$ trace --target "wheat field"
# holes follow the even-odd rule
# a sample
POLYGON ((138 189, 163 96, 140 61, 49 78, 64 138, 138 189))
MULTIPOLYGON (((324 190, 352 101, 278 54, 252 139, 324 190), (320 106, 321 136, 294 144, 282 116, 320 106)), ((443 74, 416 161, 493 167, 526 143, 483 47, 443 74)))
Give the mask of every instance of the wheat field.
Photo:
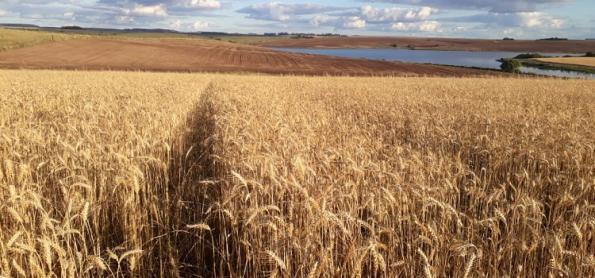
POLYGON ((591 67, 595 67, 595 57, 564 57, 562 58, 541 58, 535 60, 545 62, 564 64, 575 65, 591 67))
POLYGON ((593 277, 595 269, 595 82, 575 80, 490 78, 422 78, 288 77, 241 75, 110 72, 0 71, 0 277, 156 277, 485 277, 593 277))

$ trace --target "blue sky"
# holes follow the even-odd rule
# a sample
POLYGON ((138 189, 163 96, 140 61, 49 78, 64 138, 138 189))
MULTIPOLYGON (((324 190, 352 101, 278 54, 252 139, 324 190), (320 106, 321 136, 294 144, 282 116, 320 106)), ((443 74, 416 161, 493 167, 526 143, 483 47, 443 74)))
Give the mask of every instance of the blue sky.
POLYGON ((362 35, 419 36, 497 38, 507 36, 519 38, 536 38, 556 36, 582 39, 595 37, 595 0, 377 0, 373 1, 353 0, 320 1, 312 0, 272 1, 238 0, 0 0, 0 23, 28 23, 47 26, 78 25, 87 27, 144 28, 166 28, 184 31, 216 31, 253 33, 274 32, 302 32, 355 34, 362 35))

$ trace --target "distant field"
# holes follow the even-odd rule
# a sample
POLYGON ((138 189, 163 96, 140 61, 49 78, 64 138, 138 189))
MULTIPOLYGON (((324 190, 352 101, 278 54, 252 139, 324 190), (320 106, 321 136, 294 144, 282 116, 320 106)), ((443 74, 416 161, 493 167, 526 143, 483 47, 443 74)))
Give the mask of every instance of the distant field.
POLYGON ((224 41, 232 43, 246 44, 251 45, 257 45, 270 43, 279 40, 284 40, 289 38, 289 36, 279 36, 281 37, 273 36, 254 36, 244 35, 240 36, 234 35, 201 35, 197 37, 207 39, 211 39, 220 41, 224 41))
POLYGON ((258 45, 273 47, 321 48, 392 48, 390 47, 413 49, 442 50, 492 51, 531 52, 572 53, 586 53, 595 49, 595 41, 583 40, 555 41, 540 41, 518 40, 513 41, 495 40, 469 39, 443 38, 390 37, 355 37, 324 37, 309 39, 293 39, 277 40, 261 43, 258 45))
POLYGON ((326 75, 407 75, 412 76, 427 75, 450 76, 489 75, 500 74, 496 72, 444 66, 404 63, 300 54, 281 52, 261 47, 229 43, 221 41, 200 39, 178 39, 164 38, 158 39, 146 38, 142 39, 134 38, 119 39, 101 38, 96 37, 83 40, 71 40, 7 51, 0 53, 0 68, 57 69, 98 70, 123 70, 209 72, 253 72, 283 74, 326 75))
POLYGON ((595 277, 595 113, 595 81, 505 78, 432 78, 278 77, 257 75, 1 70, 0 79, 0 276, 5 277, 406 277, 595 277))
POLYGON ((88 37, 84 35, 79 35, 58 33, 30 30, 16 30, 10 29, 0 28, 0 51, 19 48, 27 47, 45 43, 49 42, 62 41, 72 39, 78 39, 88 37))
POLYGON ((128 39, 158 39, 163 38, 211 40, 251 45, 257 45, 291 38, 291 36, 236 35, 198 34, 192 34, 169 32, 157 32, 145 31, 147 32, 115 30, 113 31, 88 29, 76 30, 68 29, 64 30, 55 28, 50 29, 46 28, 40 29, 12 29, 0 27, 0 50, 25 47, 47 42, 78 38, 128 39))
POLYGON ((563 58, 542 58, 536 59, 536 60, 544 62, 553 63, 563 64, 576 65, 582 66, 595 67, 595 57, 565 57, 563 58))

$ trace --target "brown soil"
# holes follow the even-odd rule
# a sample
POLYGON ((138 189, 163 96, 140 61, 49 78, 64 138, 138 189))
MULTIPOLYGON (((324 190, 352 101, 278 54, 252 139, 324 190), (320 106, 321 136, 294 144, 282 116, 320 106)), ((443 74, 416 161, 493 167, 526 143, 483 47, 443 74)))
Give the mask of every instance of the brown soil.
POLYGON ((329 75, 430 75, 449 76, 490 75, 496 72, 453 67, 402 63, 299 54, 285 53, 259 47, 203 40, 173 39, 129 39, 125 40, 88 39, 57 42, 9 51, 0 53, 0 68, 55 69, 99 70, 185 71, 190 72, 255 72, 280 74, 329 75))
POLYGON ((456 50, 479 51, 503 51, 520 52, 575 53, 583 53, 591 51, 595 51, 595 41, 590 40, 544 41, 514 40, 515 41, 493 40, 465 39, 439 38, 388 37, 321 37, 323 38, 303 39, 283 39, 261 43, 262 46, 276 47, 325 48, 382 48, 391 47, 406 48, 436 50, 456 50))

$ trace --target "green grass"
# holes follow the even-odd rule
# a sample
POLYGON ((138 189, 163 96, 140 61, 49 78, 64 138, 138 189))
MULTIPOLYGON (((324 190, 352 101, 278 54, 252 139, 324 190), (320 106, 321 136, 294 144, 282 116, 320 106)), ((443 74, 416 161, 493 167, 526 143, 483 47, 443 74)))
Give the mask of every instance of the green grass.
POLYGON ((56 41, 61 41, 70 39, 74 39, 88 37, 84 35, 68 34, 49 32, 34 30, 20 30, 0 28, 0 51, 19 48, 27 47, 49 42, 56 41))
POLYGON ((93 37, 112 38, 196 38, 196 35, 180 33, 153 32, 116 31, 108 31, 90 30, 72 30, 62 31, 64 30, 57 31, 61 34, 72 35, 80 35, 93 37))
POLYGON ((208 35, 175 33, 153 32, 118 32, 85 30, 51 31, 43 30, 32 30, 10 29, 0 28, 0 51, 19 48, 27 47, 54 41, 60 41, 72 39, 91 38, 125 39, 162 38, 199 39, 215 40, 241 44, 255 45, 276 40, 290 38, 286 36, 273 37, 257 35, 208 35))

